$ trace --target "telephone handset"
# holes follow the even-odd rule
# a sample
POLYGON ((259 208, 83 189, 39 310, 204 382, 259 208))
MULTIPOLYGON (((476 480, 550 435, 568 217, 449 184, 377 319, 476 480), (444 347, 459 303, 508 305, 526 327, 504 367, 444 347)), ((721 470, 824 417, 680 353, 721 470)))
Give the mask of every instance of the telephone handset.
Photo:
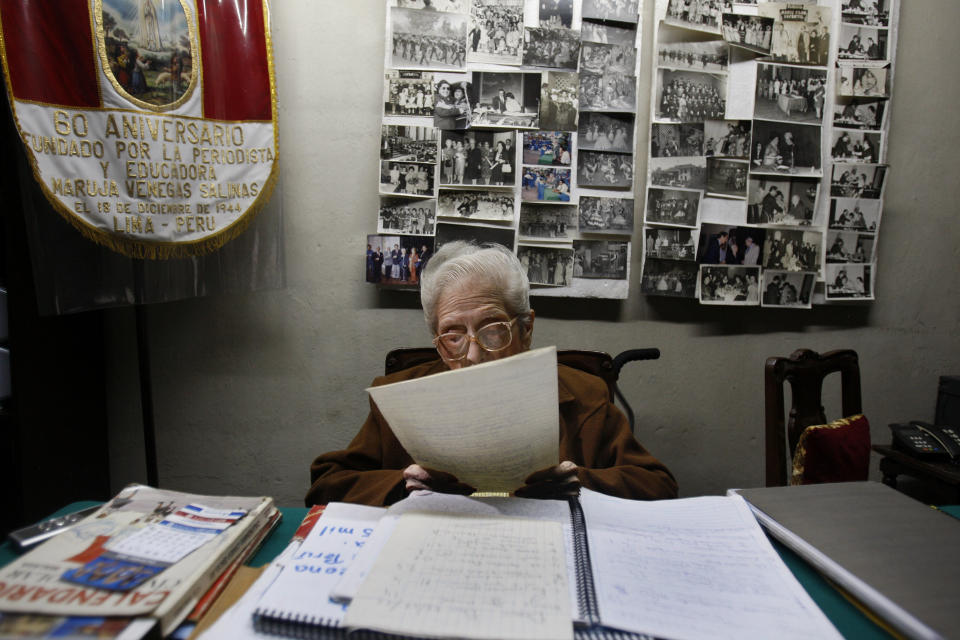
POLYGON ((960 462, 960 429, 950 426, 935 426, 921 421, 913 421, 908 424, 890 424, 893 435, 893 446, 917 457, 933 460, 949 460, 953 462, 960 462))

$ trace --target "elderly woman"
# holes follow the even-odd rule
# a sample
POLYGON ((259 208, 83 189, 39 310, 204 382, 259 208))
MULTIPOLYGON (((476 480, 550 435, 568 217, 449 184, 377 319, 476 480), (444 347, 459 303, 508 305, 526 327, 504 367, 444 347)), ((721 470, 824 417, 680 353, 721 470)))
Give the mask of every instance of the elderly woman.
MULTIPOLYGON (((383 385, 503 358, 528 350, 531 343, 535 312, 529 307, 529 282, 518 257, 500 245, 479 246, 457 241, 446 244, 433 255, 421 278, 422 307, 441 359, 378 378, 372 384, 383 385)), ((670 498, 677 496, 677 484, 668 470, 636 441, 623 414, 609 400, 607 385, 599 378, 559 364, 558 371, 559 425, 559 465, 533 472, 515 492, 516 496, 553 498, 576 494, 579 485, 611 495, 636 499, 670 498)), ((371 413, 347 449, 320 455, 311 466, 312 485, 306 497, 306 505, 340 501, 386 506, 405 497, 408 491, 420 489, 467 494, 474 490, 442 470, 426 469, 414 463, 371 400, 371 413)))

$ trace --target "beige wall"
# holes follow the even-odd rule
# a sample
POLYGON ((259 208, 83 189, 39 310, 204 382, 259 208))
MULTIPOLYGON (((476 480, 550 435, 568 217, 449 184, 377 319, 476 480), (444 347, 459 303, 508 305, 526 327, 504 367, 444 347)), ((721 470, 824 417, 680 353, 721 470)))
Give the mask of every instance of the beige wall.
MULTIPOLYGON (((367 413, 364 387, 381 371, 384 353, 393 347, 425 344, 429 338, 413 295, 378 291, 362 281, 364 236, 375 227, 384 12, 382 0, 284 0, 273 3, 273 31, 280 102, 282 181, 274 197, 283 199, 288 287, 284 290, 186 301, 148 307, 161 486, 219 493, 271 494, 283 505, 299 505, 308 487, 308 464, 317 453, 347 445, 367 413)), ((683 496, 720 493, 729 487, 757 486, 763 482, 763 365, 766 358, 806 347, 821 350, 846 347, 860 352, 864 403, 877 442, 888 441, 887 422, 909 418, 931 419, 938 375, 960 373, 960 287, 956 265, 960 250, 958 223, 960 124, 957 117, 960 2, 907 0, 903 6, 889 153, 890 171, 879 249, 880 261, 875 304, 799 311, 702 307, 693 302, 639 296, 639 252, 635 251, 629 301, 537 300, 536 346, 595 348, 615 353, 628 348, 656 345, 664 354, 659 362, 631 364, 624 372, 623 388, 638 412, 638 438, 675 471, 683 496)), ((113 484, 144 480, 132 310, 109 311, 111 443, 113 484)), ((641 90, 648 93, 652 23, 648 5, 641 90)))

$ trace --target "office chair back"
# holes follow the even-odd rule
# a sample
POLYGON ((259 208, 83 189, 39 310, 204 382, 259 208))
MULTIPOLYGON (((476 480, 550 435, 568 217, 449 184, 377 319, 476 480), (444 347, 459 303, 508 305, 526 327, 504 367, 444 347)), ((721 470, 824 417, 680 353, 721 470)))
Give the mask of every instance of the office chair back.
POLYGON ((765 363, 765 436, 766 486, 782 486, 787 484, 788 445, 790 460, 794 454, 801 435, 808 426, 827 424, 822 400, 823 379, 830 373, 841 372, 841 398, 843 418, 862 413, 860 376, 857 352, 848 349, 836 350, 820 354, 808 349, 798 349, 788 357, 771 357, 765 363), (784 382, 790 382, 792 397, 789 417, 785 423, 784 382))
MULTIPOLYGON (((620 390, 617 384, 621 370, 626 363, 633 361, 658 359, 660 355, 659 349, 653 348, 626 350, 613 358, 607 352, 584 350, 557 350, 558 363, 598 376, 606 382, 611 402, 618 399, 627 416, 632 431, 634 426, 635 418, 632 408, 620 390)), ((428 362, 439 360, 439 355, 434 347, 398 348, 389 352, 385 360, 385 371, 386 375, 428 362)))

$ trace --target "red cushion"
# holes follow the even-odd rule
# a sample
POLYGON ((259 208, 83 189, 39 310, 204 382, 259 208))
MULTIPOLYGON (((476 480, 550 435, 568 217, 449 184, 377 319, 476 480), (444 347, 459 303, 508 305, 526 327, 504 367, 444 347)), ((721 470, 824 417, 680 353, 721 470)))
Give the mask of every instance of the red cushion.
POLYGON ((823 425, 808 426, 801 435, 794 456, 791 484, 809 484, 833 482, 860 481, 868 479, 870 451, 870 433, 868 420, 862 414, 845 418, 823 425))

